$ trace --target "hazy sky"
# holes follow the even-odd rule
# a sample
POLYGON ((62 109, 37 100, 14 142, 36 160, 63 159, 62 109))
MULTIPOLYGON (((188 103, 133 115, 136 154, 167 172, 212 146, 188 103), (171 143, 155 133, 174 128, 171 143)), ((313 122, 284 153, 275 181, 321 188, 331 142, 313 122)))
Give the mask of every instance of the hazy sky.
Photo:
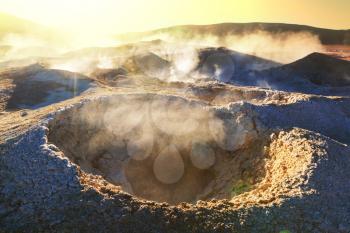
POLYGON ((0 11, 36 21, 51 26, 55 26, 84 31, 93 29, 97 32, 111 32, 116 33, 134 31, 140 31, 174 25, 185 24, 208 24, 224 22, 280 22, 304 24, 330 28, 350 28, 350 0, 0 0, 0 11))

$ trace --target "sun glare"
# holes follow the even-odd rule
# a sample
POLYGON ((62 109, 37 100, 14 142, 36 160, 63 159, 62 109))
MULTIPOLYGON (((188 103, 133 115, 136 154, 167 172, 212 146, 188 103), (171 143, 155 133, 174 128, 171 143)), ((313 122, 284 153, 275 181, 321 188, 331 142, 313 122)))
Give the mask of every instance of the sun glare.
POLYGON ((78 33, 94 32, 90 34, 113 33, 119 33, 141 31, 157 28, 182 24, 208 24, 224 22, 247 22, 251 21, 300 23, 331 28, 344 28, 349 27, 349 20, 348 9, 350 9, 350 1, 337 0, 333 1, 332 9, 322 1, 315 0, 305 1, 293 1, 287 0, 283 1, 271 0, 262 1, 258 0, 219 0, 216 2, 209 0, 194 0, 190 1, 182 0, 150 0, 146 1, 142 0, 63 0, 59 1, 53 0, 0 0, 0 11, 35 21, 45 25, 58 27, 78 33), (332 13, 336 11, 336 16, 332 13))

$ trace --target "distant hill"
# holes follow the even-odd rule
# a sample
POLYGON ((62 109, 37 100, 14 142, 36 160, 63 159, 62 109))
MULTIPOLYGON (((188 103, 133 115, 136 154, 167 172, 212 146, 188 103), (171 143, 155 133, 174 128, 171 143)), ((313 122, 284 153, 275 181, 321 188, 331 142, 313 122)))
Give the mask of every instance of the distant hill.
POLYGON ((121 34, 116 36, 117 39, 122 40, 138 40, 144 37, 165 33, 171 34, 173 36, 186 39, 194 36, 195 35, 204 35, 209 34, 217 36, 224 36, 228 34, 242 35, 256 32, 257 31, 265 31, 270 33, 305 32, 309 32, 315 35, 319 36, 321 43, 329 45, 337 44, 344 45, 350 45, 350 30, 338 30, 318 28, 304 25, 273 23, 221 23, 223 24, 203 25, 189 25, 177 26, 155 30, 145 32, 121 34))
POLYGON ((6 53, 12 49, 12 47, 7 45, 1 46, 0 44, 0 58, 6 54, 6 53))
POLYGON ((0 13, 0 41, 9 36, 15 36, 35 38, 43 40, 52 42, 57 40, 57 35, 55 31, 42 25, 36 23, 29 20, 22 19, 5 13, 0 13))

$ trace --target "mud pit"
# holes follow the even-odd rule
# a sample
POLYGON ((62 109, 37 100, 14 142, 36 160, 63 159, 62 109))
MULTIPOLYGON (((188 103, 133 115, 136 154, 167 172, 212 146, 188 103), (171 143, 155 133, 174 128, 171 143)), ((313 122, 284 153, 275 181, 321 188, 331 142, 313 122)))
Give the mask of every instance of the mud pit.
POLYGON ((59 148, 71 161, 80 166, 84 172, 100 175, 113 184, 125 191, 139 198, 160 202, 175 204, 183 202, 194 202, 198 200, 223 199, 229 199, 246 191, 252 190, 257 183, 262 180, 265 174, 264 167, 264 146, 265 142, 260 139, 254 120, 246 111, 228 111, 207 106, 199 102, 190 101, 179 97, 154 95, 119 95, 111 97, 100 98, 60 112, 49 124, 48 140, 59 148))

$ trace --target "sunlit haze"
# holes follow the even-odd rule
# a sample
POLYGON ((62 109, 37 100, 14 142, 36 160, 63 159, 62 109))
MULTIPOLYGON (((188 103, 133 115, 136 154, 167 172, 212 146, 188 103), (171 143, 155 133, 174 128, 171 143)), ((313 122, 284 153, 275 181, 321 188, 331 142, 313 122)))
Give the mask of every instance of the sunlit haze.
POLYGON ((338 29, 343 28, 350 28, 350 1, 346 0, 264 0, 220 0, 216 1, 208 0, 150 0, 146 1, 142 0, 59 0, 0 0, 0 12, 6 13, 37 22, 45 25, 59 27, 77 32, 110 33, 118 33, 140 31, 182 24, 209 24, 225 22, 272 22, 306 24, 314 26, 338 29))

